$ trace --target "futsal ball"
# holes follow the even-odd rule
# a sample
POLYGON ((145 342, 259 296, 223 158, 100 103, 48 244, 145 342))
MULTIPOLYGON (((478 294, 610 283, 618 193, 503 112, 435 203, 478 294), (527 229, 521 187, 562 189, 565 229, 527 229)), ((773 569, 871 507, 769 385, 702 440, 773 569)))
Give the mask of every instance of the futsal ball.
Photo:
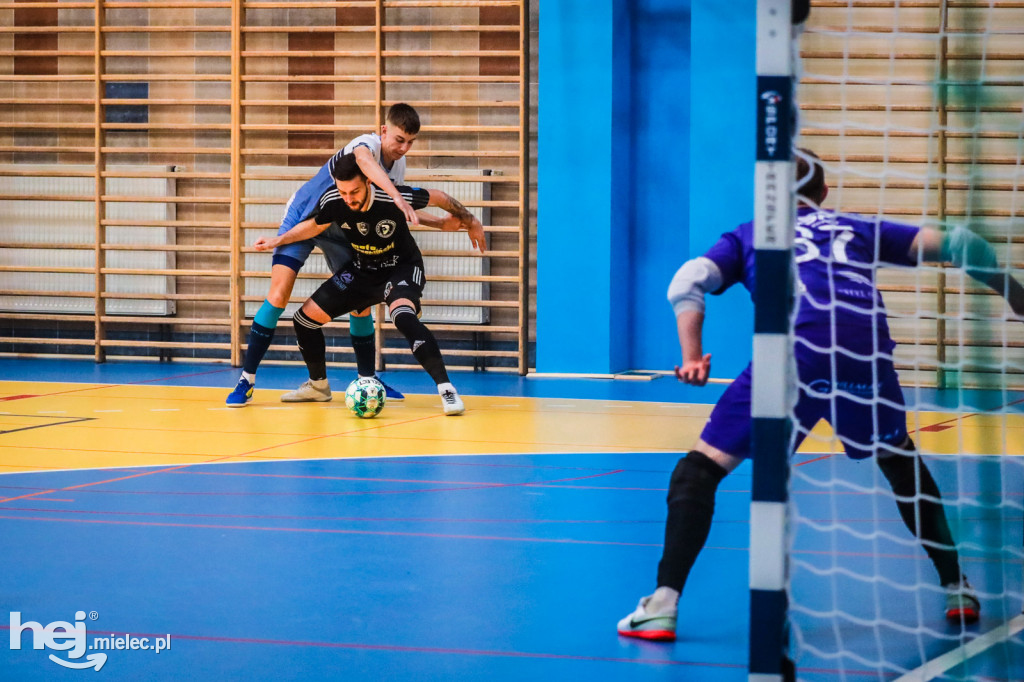
POLYGON ((386 392, 382 383, 373 377, 360 377, 350 383, 346 391, 345 401, 348 408, 356 415, 361 418, 372 418, 378 415, 384 407, 386 400, 386 392))

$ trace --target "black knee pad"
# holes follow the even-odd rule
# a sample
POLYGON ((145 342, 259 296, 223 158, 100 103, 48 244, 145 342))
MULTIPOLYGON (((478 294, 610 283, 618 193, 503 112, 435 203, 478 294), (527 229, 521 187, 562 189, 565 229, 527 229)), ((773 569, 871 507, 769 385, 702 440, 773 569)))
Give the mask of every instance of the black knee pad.
POLYGON ((679 460, 671 476, 667 500, 670 505, 674 502, 685 500, 700 501, 706 503, 714 504, 714 495, 719 483, 728 474, 727 470, 703 453, 697 450, 692 450, 683 458, 679 460))

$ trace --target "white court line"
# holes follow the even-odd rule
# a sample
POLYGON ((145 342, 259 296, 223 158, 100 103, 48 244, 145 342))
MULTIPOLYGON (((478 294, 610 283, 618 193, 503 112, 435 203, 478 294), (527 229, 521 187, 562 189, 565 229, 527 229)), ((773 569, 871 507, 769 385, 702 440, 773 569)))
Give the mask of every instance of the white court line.
POLYGON ((922 666, 903 675, 892 682, 927 682, 945 673, 954 667, 994 646, 999 643, 1009 639, 1024 629, 1024 614, 1021 614, 1000 626, 945 654, 927 662, 922 666))
POLYGON ((93 410, 94 413, 119 413, 123 411, 124 410, 118 409, 114 410, 93 410))
POLYGON ((158 412, 165 412, 180 411, 180 408, 153 408, 149 411, 158 412))

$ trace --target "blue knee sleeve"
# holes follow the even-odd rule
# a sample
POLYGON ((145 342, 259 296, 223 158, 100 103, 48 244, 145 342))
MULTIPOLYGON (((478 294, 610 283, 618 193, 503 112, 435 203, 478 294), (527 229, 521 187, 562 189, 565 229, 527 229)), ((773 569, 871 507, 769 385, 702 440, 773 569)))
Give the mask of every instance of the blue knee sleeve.
POLYGON ((284 308, 279 308, 272 305, 265 299, 254 318, 254 322, 268 329, 275 329, 281 316, 284 312, 284 308))
POLYGON ((349 315, 350 332, 352 336, 369 336, 374 334, 374 323, 372 315, 361 317, 349 315))

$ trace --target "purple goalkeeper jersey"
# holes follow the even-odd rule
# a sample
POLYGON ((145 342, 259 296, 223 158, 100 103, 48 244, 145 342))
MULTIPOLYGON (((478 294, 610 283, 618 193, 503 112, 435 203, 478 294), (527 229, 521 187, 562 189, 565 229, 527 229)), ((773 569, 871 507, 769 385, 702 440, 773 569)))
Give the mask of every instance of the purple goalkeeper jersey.
MULTIPOLYGON (((819 346, 833 346, 833 327, 836 341, 857 351, 870 346, 889 353, 895 345, 890 338, 883 301, 876 287, 875 274, 879 263, 909 266, 917 264, 908 254, 919 227, 802 206, 798 210, 794 252, 800 280, 798 309, 794 329, 796 335, 819 346)), ((719 266, 724 284, 713 294, 720 294, 734 284, 741 283, 749 291, 753 292, 755 276, 753 222, 748 222, 723 235, 704 255, 719 266)))

